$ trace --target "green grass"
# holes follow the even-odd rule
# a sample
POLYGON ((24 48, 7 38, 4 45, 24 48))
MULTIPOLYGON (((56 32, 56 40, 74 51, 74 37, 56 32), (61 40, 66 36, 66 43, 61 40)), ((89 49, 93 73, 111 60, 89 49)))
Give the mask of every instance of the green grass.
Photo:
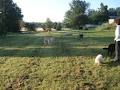
POLYGON ((108 43, 113 43, 114 35, 114 30, 89 30, 85 31, 71 30, 63 30, 65 31, 54 32, 48 33, 50 34, 43 32, 39 33, 21 34, 9 34, 5 39, 1 39, 0 42, 0 90, 119 90, 120 88, 120 66, 116 63, 111 62, 111 58, 107 56, 107 52, 102 50, 103 47, 107 47, 108 43), (103 65, 99 66, 94 65, 94 62, 95 56, 100 53, 103 53, 105 60, 103 65), (55 38, 54 42, 50 45, 44 47, 43 42, 43 37, 47 35, 51 35, 55 38), (78 37, 79 33, 83 33, 85 35, 84 36, 83 40, 79 40, 78 37), (64 32, 69 32, 73 34, 72 36, 63 36, 64 32))

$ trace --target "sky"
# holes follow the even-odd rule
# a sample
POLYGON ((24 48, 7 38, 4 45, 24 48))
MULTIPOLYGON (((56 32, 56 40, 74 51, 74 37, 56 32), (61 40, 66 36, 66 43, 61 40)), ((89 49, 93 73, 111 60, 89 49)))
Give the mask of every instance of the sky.
MULTIPOLYGON (((23 20, 27 22, 45 22, 47 18, 51 18, 49 19, 54 22, 56 21, 57 22, 62 22, 64 18, 65 12, 70 9, 69 2, 70 4, 72 0, 12 0, 21 8, 22 12, 23 16, 24 14, 23 20)), ((104 3, 104 5, 108 5, 109 8, 113 8, 120 7, 120 0, 84 0, 89 3, 90 3, 90 7, 88 8, 93 9, 98 9, 100 7, 100 3, 104 3)))

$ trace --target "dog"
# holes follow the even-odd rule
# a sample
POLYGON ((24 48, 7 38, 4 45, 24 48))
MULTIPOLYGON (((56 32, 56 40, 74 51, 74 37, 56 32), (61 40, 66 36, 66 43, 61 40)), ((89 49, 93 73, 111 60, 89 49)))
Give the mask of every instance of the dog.
POLYGON ((115 51, 115 44, 110 44, 109 43, 108 48, 103 48, 104 50, 108 50, 108 54, 109 56, 113 56, 113 55, 115 51))
POLYGON ((46 46, 52 44, 54 40, 54 38, 49 36, 45 36, 47 37, 44 37, 44 46, 46 46))
POLYGON ((103 55, 102 54, 98 54, 95 59, 95 60, 94 64, 97 65, 98 65, 102 64, 103 60, 103 55))
POLYGON ((80 40, 83 39, 83 34, 79 34, 79 38, 80 40))

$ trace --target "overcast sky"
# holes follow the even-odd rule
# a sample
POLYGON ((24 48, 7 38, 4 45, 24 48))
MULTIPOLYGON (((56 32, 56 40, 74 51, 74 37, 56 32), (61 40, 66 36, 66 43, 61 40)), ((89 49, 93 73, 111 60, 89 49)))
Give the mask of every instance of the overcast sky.
MULTIPOLYGON (((24 14, 24 21, 31 22, 45 22, 46 20, 46 18, 50 18, 53 22, 55 21, 59 21, 61 22, 64 18, 65 13, 68 9, 69 11, 70 6, 69 8, 69 3, 73 0, 12 0, 21 8, 22 12, 23 16, 24 14)), ((90 3, 90 8, 95 9, 96 9, 100 7, 100 4, 101 2, 105 4, 106 6, 107 4, 109 8, 114 7, 112 8, 120 7, 120 0, 85 0, 85 1, 90 3)))

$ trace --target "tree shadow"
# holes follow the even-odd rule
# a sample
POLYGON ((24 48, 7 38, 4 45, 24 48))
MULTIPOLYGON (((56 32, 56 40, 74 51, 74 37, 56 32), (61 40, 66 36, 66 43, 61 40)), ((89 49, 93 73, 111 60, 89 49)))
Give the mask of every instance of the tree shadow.
POLYGON ((113 67, 120 66, 120 63, 118 62, 112 61, 108 61, 110 62, 103 63, 108 67, 113 67))
POLYGON ((0 41, 0 55, 1 57, 5 56, 20 57, 35 57, 33 56, 40 57, 53 57, 70 56, 95 56, 100 53, 106 53, 101 49, 103 48, 98 48, 95 46, 100 46, 109 43, 113 37, 88 37, 82 38, 84 39, 80 41, 80 40, 75 37, 77 36, 64 36, 66 37, 60 36, 54 36, 55 38, 55 42, 51 45, 47 45, 49 46, 44 47, 43 42, 44 35, 37 35, 36 33, 34 34, 17 34, 7 36, 5 39, 1 40, 0 41), (78 47, 80 48, 75 48, 78 47), (89 47, 87 46, 91 46, 89 47), (92 46, 92 49, 91 47, 92 46))
POLYGON ((93 49, 89 48, 78 48, 80 49, 74 48, 64 48, 54 47, 48 48, 50 47, 46 48, 48 47, 43 48, 43 47, 41 48, 29 48, 23 49, 19 48, 15 49, 0 49, 0 57, 8 56, 15 57, 56 57, 67 56, 71 57, 72 56, 95 56, 100 53, 103 51, 101 49, 91 48, 93 49))

